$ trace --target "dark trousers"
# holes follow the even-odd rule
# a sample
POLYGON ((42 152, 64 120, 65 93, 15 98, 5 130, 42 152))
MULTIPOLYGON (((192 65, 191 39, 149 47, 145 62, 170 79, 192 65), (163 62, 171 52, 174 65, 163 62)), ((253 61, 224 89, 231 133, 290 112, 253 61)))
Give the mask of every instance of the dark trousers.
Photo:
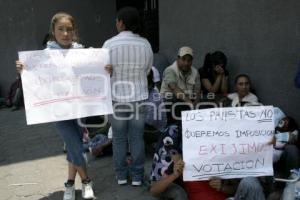
POLYGON ((280 158, 280 159, 278 162, 274 163, 274 171, 276 176, 287 178, 290 174, 290 170, 293 169, 299 169, 299 150, 297 146, 296 145, 288 144, 284 147, 284 151, 280 158))

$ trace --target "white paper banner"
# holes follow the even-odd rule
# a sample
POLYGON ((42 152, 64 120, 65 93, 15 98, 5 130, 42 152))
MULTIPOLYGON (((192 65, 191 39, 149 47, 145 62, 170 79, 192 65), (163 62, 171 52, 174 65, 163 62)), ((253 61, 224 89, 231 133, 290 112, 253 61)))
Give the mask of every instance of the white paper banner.
POLYGON ((274 111, 272 106, 254 106, 252 107, 222 108, 205 109, 201 110, 186 111, 182 112, 183 157, 185 164, 184 172, 183 176, 185 181, 203 180, 207 180, 211 177, 219 177, 223 179, 240 178, 250 176, 269 176, 273 175, 272 158, 272 145, 267 145, 272 139, 274 132, 274 111))
POLYGON ((110 75, 105 71, 104 67, 109 61, 109 54, 107 49, 69 49, 67 50, 53 50, 27 51, 19 52, 19 59, 24 65, 23 71, 21 75, 23 88, 26 114, 27 124, 33 124, 56 121, 81 118, 83 117, 109 114, 113 112, 112 107, 110 80, 110 75))

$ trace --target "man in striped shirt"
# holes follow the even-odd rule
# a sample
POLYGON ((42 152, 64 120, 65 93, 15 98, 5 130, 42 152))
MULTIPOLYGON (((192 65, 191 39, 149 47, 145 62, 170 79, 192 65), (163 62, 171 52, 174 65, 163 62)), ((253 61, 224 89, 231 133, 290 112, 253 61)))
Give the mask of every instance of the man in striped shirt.
POLYGON ((111 63, 113 70, 111 79, 112 87, 112 96, 114 109, 114 113, 110 118, 113 134, 113 154, 115 169, 119 185, 127 184, 128 175, 131 175, 132 185, 137 186, 141 185, 144 174, 144 162, 145 156, 143 135, 144 131, 145 117, 143 102, 148 98, 147 75, 151 68, 153 60, 153 54, 151 46, 147 40, 138 35, 140 28, 139 12, 135 9, 130 7, 124 7, 117 14, 116 26, 119 34, 106 41, 102 47, 110 50, 111 63), (129 145, 129 149, 132 157, 132 161, 129 168, 126 161, 126 154, 128 150, 127 142, 129 145))

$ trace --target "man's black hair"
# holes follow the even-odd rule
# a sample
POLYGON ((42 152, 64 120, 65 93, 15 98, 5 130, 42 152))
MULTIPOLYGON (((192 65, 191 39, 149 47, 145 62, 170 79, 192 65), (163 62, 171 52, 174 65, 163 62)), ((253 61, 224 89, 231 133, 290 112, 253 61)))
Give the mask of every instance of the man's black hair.
POLYGON ((141 25, 139 13, 137 9, 132 7, 124 7, 120 9, 117 14, 117 20, 122 20, 125 26, 125 31, 132 31, 132 32, 137 34, 140 33, 141 25))

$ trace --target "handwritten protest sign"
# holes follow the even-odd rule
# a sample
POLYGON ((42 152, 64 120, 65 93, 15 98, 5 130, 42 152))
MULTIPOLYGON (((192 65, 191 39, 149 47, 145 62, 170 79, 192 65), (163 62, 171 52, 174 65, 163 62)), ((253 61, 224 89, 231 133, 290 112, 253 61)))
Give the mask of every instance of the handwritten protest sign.
POLYGON ((272 106, 256 106, 254 107, 218 108, 188 111, 182 112, 183 157, 185 162, 184 177, 184 181, 203 180, 207 180, 211 177, 219 177, 225 179, 236 178, 240 178, 248 176, 262 176, 273 175, 272 158, 272 145, 268 145, 272 138, 274 133, 274 112, 272 106))
POLYGON ((56 121, 80 118, 90 116, 109 114, 113 112, 112 108, 110 80, 109 74, 105 71, 104 67, 109 61, 109 54, 107 49, 70 49, 66 50, 53 50, 27 51, 19 52, 19 59, 23 64, 23 71, 21 75, 24 95, 27 124, 33 124, 56 121))

